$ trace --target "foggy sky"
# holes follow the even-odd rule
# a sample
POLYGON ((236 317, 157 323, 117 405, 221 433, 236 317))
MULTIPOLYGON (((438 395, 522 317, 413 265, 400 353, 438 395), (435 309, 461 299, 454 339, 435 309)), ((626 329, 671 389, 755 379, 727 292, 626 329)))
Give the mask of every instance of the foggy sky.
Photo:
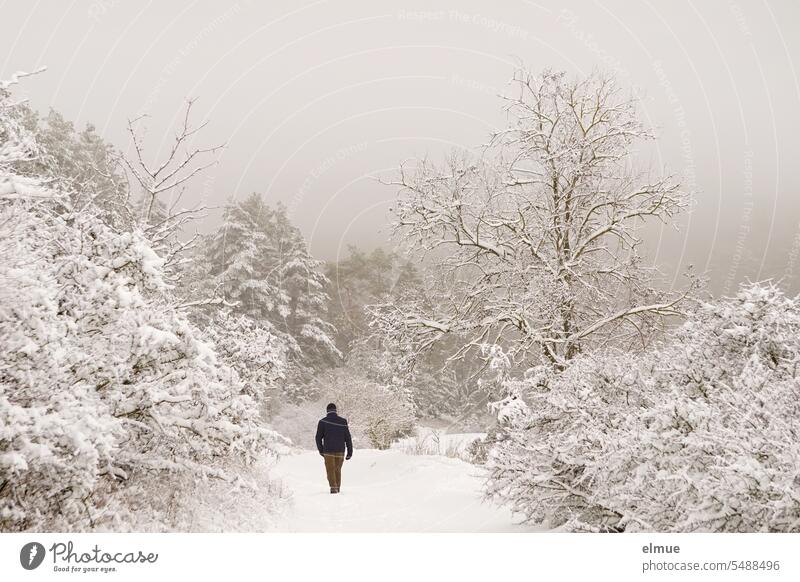
MULTIPOLYGON (((370 178, 387 173, 408 157, 426 155, 437 160, 452 148, 479 145, 503 120, 498 97, 519 62, 535 71, 550 67, 582 75, 596 68, 615 71, 623 83, 644 91, 643 118, 659 130, 658 147, 648 154, 650 164, 683 176, 686 189, 696 191, 696 207, 677 232, 654 229, 648 249, 672 282, 689 262, 711 275, 715 293, 728 293, 743 279, 781 278, 794 290, 800 289, 800 208, 797 166, 800 159, 800 41, 795 33, 800 12, 796 0, 756 1, 540 1, 475 2, 284 1, 223 3, 204 2, 11 0, 0 4, 0 77, 46 65, 47 72, 25 80, 20 92, 42 113, 52 106, 80 127, 91 121, 106 139, 126 151, 126 119, 148 113, 147 145, 154 158, 169 145, 184 98, 197 96, 196 119, 211 121, 200 140, 205 144, 228 143, 219 164, 193 185, 192 198, 217 206, 230 197, 261 191, 269 201, 284 201, 318 257, 335 260, 351 242, 369 248, 385 243, 387 212, 396 192, 370 178)), ((220 216, 215 212, 203 226, 209 229, 220 216)))

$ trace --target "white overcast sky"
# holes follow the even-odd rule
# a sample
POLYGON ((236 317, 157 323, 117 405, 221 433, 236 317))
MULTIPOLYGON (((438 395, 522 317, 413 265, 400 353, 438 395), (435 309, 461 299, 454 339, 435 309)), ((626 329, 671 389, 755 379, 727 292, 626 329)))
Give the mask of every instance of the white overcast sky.
POLYGON ((715 292, 729 292, 737 280, 781 277, 796 291, 800 286, 800 192, 797 166, 800 159, 800 39, 796 36, 800 12, 796 0, 548 1, 332 1, 206 2, 9 0, 0 4, 0 77, 46 65, 46 73, 26 80, 21 91, 41 112, 52 106, 80 126, 91 121, 103 136, 125 151, 125 120, 142 113, 150 114, 147 144, 153 154, 167 146, 184 98, 197 96, 197 118, 210 120, 203 142, 229 142, 218 166, 196 184, 191 196, 214 205, 255 190, 287 204, 317 256, 334 260, 351 242, 369 248, 385 243, 387 212, 395 192, 369 178, 395 168, 403 158, 428 154, 436 160, 454 146, 479 145, 502 120, 498 97, 518 61, 535 70, 554 67, 578 75, 599 68, 616 71, 624 83, 645 91, 644 116, 662 135, 647 162, 685 176, 686 186, 697 191, 697 206, 678 233, 654 231, 649 249, 671 280, 689 262, 711 274, 715 292))

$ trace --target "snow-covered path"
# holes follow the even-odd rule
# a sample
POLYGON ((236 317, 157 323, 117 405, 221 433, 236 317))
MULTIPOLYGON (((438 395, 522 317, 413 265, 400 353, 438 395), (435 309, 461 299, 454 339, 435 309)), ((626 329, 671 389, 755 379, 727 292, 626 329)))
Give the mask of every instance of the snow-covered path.
POLYGON ((508 532, 537 531, 532 527, 515 525, 510 512, 481 501, 481 469, 463 461, 442 456, 409 455, 397 450, 378 451, 360 449, 342 468, 342 492, 336 496, 329 493, 322 459, 316 451, 306 451, 285 455, 273 469, 272 476, 280 479, 292 495, 293 501, 275 525, 275 531, 320 532, 508 532))

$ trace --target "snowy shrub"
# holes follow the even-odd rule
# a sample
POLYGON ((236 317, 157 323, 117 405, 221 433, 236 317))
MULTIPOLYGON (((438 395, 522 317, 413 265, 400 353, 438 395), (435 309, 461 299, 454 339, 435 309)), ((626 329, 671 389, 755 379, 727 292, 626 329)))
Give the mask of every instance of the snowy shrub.
POLYGON ((315 449, 315 435, 318 420, 325 415, 325 407, 327 403, 319 400, 314 400, 288 404, 281 406, 275 411, 271 411, 269 422, 270 427, 291 441, 293 445, 306 449, 315 449))
POLYGON ((139 234, 114 232, 91 214, 53 214, 48 202, 15 201, 0 205, 0 343, 4 354, 0 374, 0 530, 73 529, 124 519, 119 490, 127 488, 146 501, 153 474, 188 473, 200 478, 236 479, 224 468, 227 463, 247 464, 262 454, 274 434, 260 427, 256 406, 235 372, 219 363, 211 346, 199 340, 197 331, 171 306, 160 271, 162 262, 139 234))
POLYGON ((576 529, 583 527, 602 527, 608 520, 615 522, 615 517, 595 496, 593 468, 603 471, 602 458, 605 447, 615 445, 609 430, 629 412, 624 408, 625 396, 618 393, 616 386, 605 387, 605 378, 623 373, 614 366, 622 359, 585 357, 577 359, 561 374, 553 374, 543 368, 531 370, 524 378, 507 382, 508 395, 497 407, 499 427, 496 444, 488 453, 487 465, 491 471, 488 493, 509 502, 513 510, 523 514, 528 520, 542 523, 549 527, 576 529))
POLYGON ((257 403, 260 414, 266 418, 270 401, 276 397, 279 384, 285 379, 286 361, 286 353, 285 346, 279 337, 265 324, 257 322, 245 316, 238 316, 226 311, 220 311, 209 322, 203 333, 203 338, 213 344, 220 361, 235 371, 244 385, 244 392, 257 403))
POLYGON ((394 440, 409 434, 413 428, 414 418, 413 411, 405 398, 385 386, 372 381, 348 370, 341 369, 319 378, 320 390, 323 401, 331 401, 337 404, 339 414, 347 418, 350 425, 354 440, 364 442, 377 449, 387 449, 394 440))
POLYGON ((327 403, 336 402, 339 415, 347 418, 355 446, 386 449, 398 438, 409 435, 413 429, 414 415, 407 402, 390 389, 347 369, 337 369, 316 379, 317 400, 284 407, 270 422, 271 426, 299 446, 313 448, 317 420, 324 416, 327 403))
POLYGON ((17 83, 18 78, 8 81, 0 80, 0 200, 24 197, 49 197, 51 194, 39 178, 30 175, 22 168, 41 157, 41 150, 32 132, 25 127, 24 120, 26 109, 11 97, 9 87, 17 83))
POLYGON ((800 531, 800 397, 797 367, 800 356, 800 302, 786 297, 772 284, 744 286, 736 297, 700 305, 668 342, 653 353, 637 357, 630 354, 599 354, 577 358, 561 375, 538 369, 522 379, 509 383, 509 396, 499 409, 503 427, 487 462, 491 472, 487 493, 504 500, 528 519, 572 530, 717 531, 800 531))
POLYGON ((262 532, 267 530, 289 496, 281 482, 270 477, 274 459, 268 457, 247 467, 236 467, 236 479, 201 479, 189 472, 150 472, 146 484, 139 481, 115 492, 117 504, 123 507, 129 519, 96 523, 92 531, 178 532, 262 532))
MULTIPOLYGON (((198 493, 214 491, 210 478, 227 491, 255 487, 246 465, 263 458, 279 435, 261 426, 252 387, 253 381, 268 381, 265 373, 242 369, 244 377, 218 360, 213 347, 177 308, 164 276, 164 262, 141 231, 122 231, 110 225, 102 207, 85 204, 78 210, 74 200, 95 198, 62 191, 88 182, 56 174, 58 166, 47 162, 51 157, 24 123, 27 109, 12 98, 8 89, 18 79, 0 83, 0 384, 0 531, 70 531, 88 529, 173 529, 186 521, 185 510, 198 493)), ((270 340, 260 332, 242 329, 243 339, 263 348, 270 340)), ((228 350, 231 338, 219 332, 212 339, 228 350)))
POLYGON ((636 527, 688 531, 800 531, 800 381, 797 368, 800 357, 800 301, 787 297, 773 284, 743 286, 736 298, 703 305, 666 348, 656 355, 652 380, 645 384, 652 392, 652 403, 627 429, 634 436, 629 458, 610 459, 609 468, 617 473, 633 472, 633 478, 621 483, 620 495, 629 499, 627 514, 637 516, 636 527), (646 502, 650 498, 660 501, 656 504, 646 502))
POLYGON ((485 435, 481 433, 460 433, 450 432, 449 429, 444 430, 418 426, 414 431, 414 435, 400 439, 397 443, 392 444, 391 448, 399 450, 405 454, 414 455, 426 455, 460 459, 467 462, 472 462, 472 455, 470 450, 475 443, 481 441, 485 435))
POLYGON ((473 464, 480 465, 485 465, 489 457, 489 453, 492 447, 497 441, 497 435, 498 431, 497 427, 491 427, 484 438, 479 438, 469 443, 465 452, 465 460, 473 464))

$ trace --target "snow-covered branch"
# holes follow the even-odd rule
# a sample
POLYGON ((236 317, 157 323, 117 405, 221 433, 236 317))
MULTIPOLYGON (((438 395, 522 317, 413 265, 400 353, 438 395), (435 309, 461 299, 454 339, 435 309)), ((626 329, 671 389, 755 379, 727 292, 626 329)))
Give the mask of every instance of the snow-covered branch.
POLYGON ((453 153, 441 167, 424 160, 402 166, 395 184, 399 189, 393 230, 408 248, 435 264, 438 275, 428 295, 442 299, 431 313, 406 313, 395 322, 412 338, 421 334, 429 338, 455 332, 475 333, 486 327, 506 329, 503 340, 516 358, 535 352, 560 365, 588 346, 626 340, 631 330, 641 339, 648 337, 661 318, 680 313, 680 302, 687 293, 669 294, 656 290, 655 271, 642 266, 637 249, 642 245, 641 224, 649 219, 669 223, 689 206, 689 197, 671 177, 654 177, 632 170, 633 144, 654 137, 638 120, 636 100, 622 94, 614 78, 595 75, 573 82, 562 73, 546 72, 537 76, 521 69, 512 80, 513 95, 507 98, 508 126, 495 134, 481 153, 453 153))

